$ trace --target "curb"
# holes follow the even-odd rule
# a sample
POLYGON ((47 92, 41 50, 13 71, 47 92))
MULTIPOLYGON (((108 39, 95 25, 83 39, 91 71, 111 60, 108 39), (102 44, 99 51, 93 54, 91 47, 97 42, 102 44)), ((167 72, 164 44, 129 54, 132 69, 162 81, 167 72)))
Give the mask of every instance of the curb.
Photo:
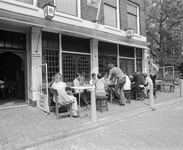
POLYGON ((133 117, 143 113, 145 112, 157 110, 162 108, 170 106, 177 103, 183 102, 181 97, 167 102, 164 102, 154 105, 154 107, 149 106, 132 111, 125 113, 119 114, 114 117, 114 116, 107 117, 99 119, 97 123, 88 123, 83 126, 79 127, 76 129, 66 131, 62 132, 55 133, 32 140, 29 140, 22 143, 15 143, 15 145, 11 145, 11 148, 20 150, 24 150, 24 149, 40 145, 44 143, 46 143, 54 141, 59 139, 63 139, 69 137, 81 134, 82 133, 84 133, 88 131, 94 130, 101 127, 111 124, 116 122, 125 120, 133 117))

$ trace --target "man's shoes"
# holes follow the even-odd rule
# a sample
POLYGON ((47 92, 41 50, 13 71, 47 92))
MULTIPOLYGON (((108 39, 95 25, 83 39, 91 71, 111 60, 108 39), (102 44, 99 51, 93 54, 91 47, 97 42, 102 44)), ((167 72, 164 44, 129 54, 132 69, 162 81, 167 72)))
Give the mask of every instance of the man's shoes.
POLYGON ((119 106, 125 106, 125 104, 121 104, 120 102, 119 106))

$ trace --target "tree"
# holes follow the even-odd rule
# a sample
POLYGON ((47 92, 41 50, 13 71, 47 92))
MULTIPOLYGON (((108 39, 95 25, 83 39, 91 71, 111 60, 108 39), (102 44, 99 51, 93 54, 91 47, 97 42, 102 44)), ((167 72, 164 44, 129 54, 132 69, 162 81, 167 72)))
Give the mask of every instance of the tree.
POLYGON ((145 7, 147 34, 147 38, 150 43, 151 43, 150 48, 151 56, 159 60, 160 65, 174 65, 174 66, 180 63, 182 58, 182 54, 183 32, 183 1, 181 0, 145 0, 145 7))

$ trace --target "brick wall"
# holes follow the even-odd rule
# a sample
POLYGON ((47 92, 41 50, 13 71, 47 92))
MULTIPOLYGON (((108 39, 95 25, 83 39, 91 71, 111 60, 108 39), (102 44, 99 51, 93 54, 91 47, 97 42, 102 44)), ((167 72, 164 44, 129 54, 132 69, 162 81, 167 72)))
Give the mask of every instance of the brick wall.
POLYGON ((127 5, 126 0, 119 0, 119 9, 120 23, 120 28, 123 30, 128 27, 127 20, 127 5))
MULTIPOLYGON (((91 21, 95 21, 97 15, 97 11, 98 9, 94 7, 90 6, 87 5, 87 0, 81 0, 81 18, 85 20, 91 21)), ((103 1, 102 1, 100 9, 99 17, 98 21, 100 24, 104 24, 104 14, 103 5, 103 1)))
MULTIPOLYGON (((119 0, 119 5, 120 23, 120 28, 123 30, 128 27, 127 22, 127 1, 133 2, 134 3, 138 5, 139 5, 140 15, 140 34, 144 36, 146 36, 146 34, 145 30, 146 30, 145 26, 145 22, 144 5, 144 0, 119 0)), ((81 0, 81 18, 85 20, 91 21, 95 21, 97 14, 97 8, 93 7, 87 5, 87 0, 81 0)), ((37 6, 40 8, 43 8, 44 5, 48 3, 53 5, 54 4, 54 0, 38 0, 37 6)), ((103 0, 102 1, 100 11, 99 19, 98 21, 100 24, 104 24, 104 13, 103 0)))
POLYGON ((54 0, 37 0, 37 7, 42 8, 43 8, 45 4, 55 5, 54 4, 54 0))

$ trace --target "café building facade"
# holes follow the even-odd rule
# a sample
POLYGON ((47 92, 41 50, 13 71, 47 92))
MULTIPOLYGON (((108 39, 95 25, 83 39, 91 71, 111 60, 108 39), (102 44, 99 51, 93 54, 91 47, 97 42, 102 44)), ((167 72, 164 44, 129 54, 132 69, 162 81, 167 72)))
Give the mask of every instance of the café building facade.
MULTIPOLYGON (((103 73, 108 72, 107 67, 108 62, 111 62, 122 69, 127 74, 133 74, 137 69, 143 72, 147 72, 147 64, 146 62, 149 42, 146 42, 144 8, 144 1, 138 0, 80 0, 22 0, 0 0, 0 61, 1 67, 0 80, 4 80, 6 78, 15 82, 16 94, 10 98, 21 99, 24 103, 35 106, 38 99, 36 92, 37 90, 35 85, 38 79, 35 72, 35 67, 43 64, 47 64, 47 75, 48 83, 56 72, 60 72, 63 76, 64 82, 72 82, 77 72, 84 72, 87 79, 90 79, 91 73, 103 73), (53 9, 45 8, 48 7, 55 6, 55 14, 53 9), (47 4, 52 5, 50 6, 43 7, 47 4), (50 14, 53 18, 48 17, 50 14)), ((0 99, 2 99, 2 95, 0 95, 0 99)), ((4 101, 8 101, 8 97, 4 101)))

